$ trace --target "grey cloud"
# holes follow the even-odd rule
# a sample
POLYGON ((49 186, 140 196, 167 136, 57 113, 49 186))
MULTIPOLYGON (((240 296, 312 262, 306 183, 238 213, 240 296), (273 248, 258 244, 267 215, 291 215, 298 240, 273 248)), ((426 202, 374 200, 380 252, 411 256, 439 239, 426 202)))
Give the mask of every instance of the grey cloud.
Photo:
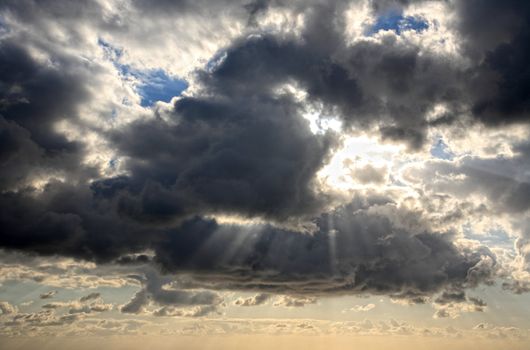
POLYGON ((423 144, 427 123, 423 117, 436 102, 454 103, 458 88, 449 64, 425 53, 420 56, 418 47, 402 44, 391 34, 381 42, 361 42, 347 48, 341 41, 339 29, 332 25, 321 28, 321 20, 332 20, 341 6, 316 7, 319 11, 308 19, 303 42, 291 37, 282 38, 271 35, 259 35, 239 40, 226 49, 226 56, 213 71, 197 71, 201 89, 197 96, 180 98, 175 104, 170 122, 160 117, 138 122, 110 135, 114 144, 128 160, 125 166, 130 172, 130 176, 94 182, 93 189, 118 197, 118 211, 137 220, 153 223, 170 222, 197 214, 226 213, 249 217, 263 217, 282 222, 294 217, 310 217, 319 213, 329 200, 313 186, 314 174, 323 166, 334 144, 332 135, 313 135, 301 115, 302 107, 288 94, 278 96, 275 89, 294 80, 309 94, 310 100, 320 101, 329 109, 338 111, 348 125, 361 126, 379 125, 384 138, 408 141, 411 147, 418 148, 423 144))
POLYGON ((512 281, 510 282, 503 282, 502 287, 504 288, 503 289, 511 291, 516 294, 521 294, 530 292, 530 284, 526 281, 512 281))
POLYGON ((241 306, 254 306, 261 305, 265 303, 269 300, 271 296, 268 294, 264 293, 260 293, 248 298, 239 298, 235 300, 234 305, 241 306))
POLYGON ((121 312, 126 313, 142 313, 150 303, 163 307, 154 312, 156 316, 186 316, 199 317, 214 311, 222 301, 218 294, 210 291, 192 291, 169 288, 165 287, 170 284, 173 278, 161 276, 156 271, 147 271, 145 278, 142 279, 143 283, 143 288, 137 292, 129 302, 121 307, 121 312))
MULTIPOLYGON (((319 295, 361 293, 389 294, 396 297, 408 295, 422 296, 453 286, 472 287, 490 280, 495 268, 495 256, 487 249, 461 249, 454 245, 451 234, 431 232, 421 224, 421 217, 391 204, 366 204, 372 202, 379 203, 380 199, 367 199, 319 216, 316 220, 316 231, 310 235, 264 225, 243 226, 219 224, 212 220, 197 218, 187 220, 178 226, 125 232, 118 229, 109 237, 102 232, 83 231, 66 245, 61 246, 61 240, 43 247, 44 241, 35 240, 35 236, 26 236, 34 241, 26 241, 26 248, 44 253, 61 250, 63 254, 105 261, 111 261, 134 250, 143 251, 148 248, 154 251, 154 262, 166 272, 177 273, 181 272, 196 273, 197 282, 201 288, 254 290, 287 294, 314 294, 319 295), (102 238, 105 249, 100 248, 102 238), (486 256, 489 262, 483 262, 486 256)), ((139 312, 150 298, 161 305, 188 304, 213 304, 217 299, 214 293, 195 293, 161 288, 166 282, 151 278, 125 309, 131 312, 139 312)), ((75 209, 75 205, 68 205, 69 210, 75 209)))
POLYGON ((68 325, 73 323, 82 317, 79 315, 70 315, 70 314, 59 316, 55 315, 54 311, 48 310, 32 313, 18 313, 13 316, 12 320, 4 323, 7 326, 30 327, 55 327, 68 325))
POLYGON ((370 164, 366 164, 356 165, 354 161, 348 159, 348 160, 344 162, 344 166, 350 170, 350 176, 354 179, 363 184, 367 184, 371 183, 378 184, 384 183, 387 177, 388 173, 388 169, 385 167, 377 167, 370 164))
POLYGON ((483 194, 490 200, 489 204, 499 211, 507 213, 522 213, 530 208, 530 179, 528 175, 529 166, 527 153, 521 153, 511 157, 501 155, 495 158, 483 158, 471 156, 464 156, 456 162, 444 161, 430 161, 425 163, 423 169, 413 170, 409 173, 415 177, 419 175, 426 179, 438 179, 434 182, 424 183, 429 190, 453 195, 462 198, 471 194, 483 194))
POLYGON ((456 3, 459 15, 459 29, 466 43, 465 47, 470 57, 476 62, 476 66, 472 69, 473 76, 470 89, 473 94, 473 114, 480 120, 490 125, 499 125, 516 122, 528 122, 530 107, 528 102, 530 94, 530 84, 529 69, 525 62, 530 58, 530 7, 528 3, 514 0, 500 2, 491 0, 479 1, 460 1, 456 3), (490 25, 494 21, 495 25, 490 25))
POLYGON ((461 250, 452 243, 450 233, 435 233, 408 226, 404 227, 397 221, 392 221, 391 216, 415 215, 397 210, 392 204, 366 210, 356 210, 351 206, 346 206, 332 213, 324 215, 317 220, 318 230, 310 236, 268 227, 259 227, 248 229, 222 225, 197 219, 186 223, 156 250, 156 261, 170 271, 197 271, 207 275, 196 279, 199 285, 217 288, 258 290, 262 292, 310 295, 369 293, 393 295, 397 297, 409 294, 417 296, 427 295, 451 287, 470 287, 489 281, 494 274, 495 257, 486 247, 476 251, 468 249, 461 250), (485 257, 493 263, 482 262, 485 257))
POLYGON ((66 301, 61 301, 49 303, 42 306, 42 309, 49 310, 55 310, 63 308, 68 308, 68 314, 87 314, 98 313, 111 310, 114 306, 111 304, 105 304, 99 297, 82 300, 66 301))
POLYGON ((487 306, 487 304, 486 302, 479 298, 473 297, 469 297, 469 301, 475 305, 476 307, 481 308, 487 306))
POLYGON ((99 293, 94 292, 80 298, 79 301, 82 302, 88 301, 92 300, 97 299, 99 298, 101 294, 99 293))
POLYGON ((90 98, 84 82, 89 78, 85 70, 75 66, 81 62, 70 57, 66 57, 60 53, 51 53, 51 58, 56 60, 55 67, 42 64, 30 55, 28 49, 11 38, 1 38, 0 43, 0 74, 0 129, 2 150, 0 156, 2 167, 0 174, 2 192, 32 185, 31 180, 45 176, 59 176, 81 180, 86 176, 94 175, 93 169, 78 166, 80 159, 84 153, 82 143, 70 140, 63 134, 56 131, 56 123, 61 120, 76 120, 79 105, 90 98))
POLYGON ((445 291, 434 300, 435 303, 443 306, 436 312, 435 317, 440 318, 457 316, 453 309, 461 308, 466 311, 483 312, 487 305, 485 301, 477 297, 467 297, 465 292, 462 290, 448 290, 450 291, 445 291))
POLYGON ((177 308, 169 306, 165 306, 153 312, 153 316, 166 317, 203 317, 212 313, 219 313, 219 305, 203 305, 189 308, 177 308))
POLYGON ((466 296, 464 291, 444 291, 435 301, 436 303, 441 304, 445 304, 455 302, 462 302, 467 300, 466 296))
MULTIPOLYGON (((409 178, 414 182, 418 181, 428 193, 442 193, 461 200, 474 196, 483 201, 482 205, 491 217, 507 215, 511 218, 511 224, 514 230, 520 233, 514 247, 521 258, 521 270, 528 270, 530 266, 530 256, 527 249, 530 235, 529 224, 525 218, 530 208, 530 196, 529 159, 528 143, 524 142, 513 146, 515 155, 509 156, 498 156, 494 158, 484 158, 469 156, 465 156, 454 162, 444 161, 434 161, 425 163, 422 169, 411 170, 408 174, 413 177, 409 178), (421 178, 430 180, 419 180, 421 178)), ((503 282, 504 288, 520 293, 527 291, 527 281, 512 280, 503 282)), ((483 267, 487 272, 490 268, 478 265, 469 277, 482 279, 483 267)))
POLYGON ((317 213, 325 203, 325 194, 319 193, 313 185, 315 173, 323 164, 328 155, 333 141, 330 135, 318 136, 312 134, 306 121, 299 115, 293 102, 288 97, 276 98, 263 96, 250 99, 237 99, 229 102, 191 98, 180 99, 175 106, 175 125, 170 124, 160 119, 134 124, 114 136, 115 142, 130 159, 126 164, 133 174, 128 178, 110 179, 93 184, 93 191, 104 191, 110 195, 119 195, 118 211, 135 219, 149 222, 166 221, 196 213, 227 213, 251 217, 258 216, 284 221, 293 216, 306 216, 317 213))
POLYGON ((59 291, 54 290, 52 291, 47 292, 39 295, 40 299, 49 299, 54 297, 58 292, 59 291))
POLYGON ((96 303, 91 303, 93 304, 75 306, 71 307, 68 311, 69 314, 84 314, 99 313, 112 310, 113 307, 112 304, 96 303))
MULTIPOLYGON (((306 30, 306 41, 300 42, 293 38, 281 38, 265 35, 239 41, 226 50, 226 57, 212 73, 200 72, 206 89, 230 96, 235 94, 252 95, 263 93, 294 80, 309 94, 309 101, 320 101, 330 113, 337 114, 345 121, 346 127, 363 128, 370 126, 380 126, 383 137, 406 142, 414 149, 423 145, 425 129, 429 126, 425 116, 436 103, 444 103, 458 110, 461 85, 458 81, 459 72, 456 66, 441 58, 425 53, 419 54, 419 48, 402 42, 393 34, 386 35, 381 42, 361 41, 346 47, 342 40, 339 28, 324 26, 309 21, 306 30), (330 38, 320 36, 327 33, 330 38)), ((325 11, 317 16, 320 20, 332 21, 325 11)))
POLYGON ((0 309, 1 313, 0 316, 3 316, 13 314, 17 312, 17 308, 9 303, 4 301, 3 301, 1 302, 0 303, 0 309))
MULTIPOLYGON (((100 135, 124 160, 125 176, 103 178, 92 169, 80 165, 86 146, 57 132, 53 126, 62 119, 76 120, 80 104, 93 97, 87 90, 92 72, 73 57, 58 54, 50 55, 55 65, 45 65, 33 58, 22 40, 2 39, 0 46, 0 125, 1 141, 0 246, 45 255, 64 255, 108 264, 153 249, 155 262, 165 273, 196 272, 196 283, 204 286, 303 295, 370 293, 420 297, 454 287, 473 287, 491 279, 495 264, 482 263, 484 257, 495 260, 488 248, 463 249, 454 244, 452 234, 404 226, 399 219, 416 215, 390 204, 358 209, 354 204, 329 212, 330 198, 316 186, 315 177, 338 144, 338 134, 313 134, 303 116, 305 106, 288 93, 278 94, 277 87, 294 82, 309 95, 307 102, 343 119, 346 128, 369 129, 378 127, 383 138, 406 142, 414 150, 422 146, 431 124, 452 122, 472 99, 476 118, 493 125, 490 115, 502 115, 506 122, 525 119, 527 76, 513 71, 526 72, 526 21, 505 32, 508 44, 483 45, 474 39, 480 32, 471 7, 459 7, 462 23, 460 29, 469 39, 469 57, 481 54, 467 71, 390 33, 378 39, 346 44, 343 37, 344 24, 339 18, 347 3, 311 4, 300 37, 262 33, 242 37, 225 47, 226 56, 215 68, 196 71, 197 93, 176 99, 166 119, 157 114, 100 135), (27 187, 15 192, 22 179, 37 171, 61 171, 66 181, 52 181, 41 191, 27 187), (501 79, 486 82, 501 88, 482 106, 483 90, 470 91, 466 81, 472 75, 487 80, 490 72, 500 73, 501 79), (221 224, 204 217, 219 214, 248 218, 259 218, 274 224, 244 226, 221 224), (428 121, 426 115, 437 102, 448 104, 452 117, 439 121, 428 121), (291 229, 293 223, 313 221, 317 230, 310 236, 291 229)), ((164 289, 158 279, 148 279, 132 300, 121 308, 123 312, 138 313, 151 301, 164 307, 195 306, 205 309, 219 302, 216 293, 164 289)), ((64 7, 64 1, 3 2, 1 9, 23 20, 29 26, 41 16, 63 20, 101 16, 100 9, 90 1, 64 7)), ((481 161, 469 159, 464 171, 483 180, 472 184, 513 211, 527 211, 527 181, 517 181, 479 171, 481 161)), ((255 3, 247 9, 252 16, 267 10, 267 6, 255 3)), ((522 4, 517 17, 526 20, 527 6, 522 4)), ((167 0, 151 4, 153 10, 165 8, 167 0)), ((171 3, 178 9, 193 5, 185 1, 171 3)), ((110 25, 93 20, 103 31, 110 25)), ((504 167, 508 162, 499 159, 495 167, 504 167)), ((138 0, 133 4, 140 8, 148 3, 138 0)), ((449 173, 456 172, 448 166, 439 165, 449 173)), ((519 3, 508 2, 515 9, 519 3)))
POLYGON ((193 14, 198 14, 203 16, 209 13, 215 13, 216 11, 239 10, 242 12, 248 12, 248 16, 253 16, 262 9, 266 8, 268 0, 264 1, 260 0, 250 0, 252 1, 238 0, 235 1, 225 0, 213 2, 202 0, 178 0, 174 1, 170 0, 157 0, 153 1, 145 0, 132 0, 131 2, 135 9, 145 14, 155 14, 158 16, 169 16, 193 14))
POLYGON ((69 141, 62 135, 53 131, 53 122, 63 118, 76 117, 78 105, 90 96, 83 83, 84 77, 81 70, 69 66, 75 62, 69 62, 68 58, 59 53, 55 57, 62 70, 44 65, 31 57, 26 48, 10 39, 3 39, 0 43, 0 61, 3 67, 0 73, 2 83, 0 92, 2 102, 0 111, 4 118, 14 121, 21 126, 31 132, 32 139, 46 151, 75 151, 77 145, 69 141))
POLYGON ((142 290, 138 291, 129 302, 122 306, 120 310, 123 313, 140 313, 143 309, 143 307, 149 302, 148 297, 146 292, 143 288, 142 290))
POLYGON ((35 196, 32 190, 17 193, 9 192, 0 194, 0 202, 3 209, 0 215, 0 224, 7 232, 0 237, 0 241, 3 246, 48 255, 58 254, 100 261, 110 260, 129 253, 135 253, 137 249, 144 250, 149 246, 149 241, 156 240, 156 231, 151 236, 141 235, 148 230, 126 221, 120 220, 116 213, 108 212, 109 204, 104 201, 97 203, 93 201, 93 195, 88 188, 73 186, 57 182, 48 184, 44 191, 35 196))
POLYGON ((450 314, 448 310, 443 308, 436 311, 433 317, 436 318, 446 318, 450 317, 450 314))
POLYGON ((291 307, 304 307, 305 305, 314 304, 317 302, 317 298, 313 297, 301 296, 281 296, 275 301, 274 306, 291 307))

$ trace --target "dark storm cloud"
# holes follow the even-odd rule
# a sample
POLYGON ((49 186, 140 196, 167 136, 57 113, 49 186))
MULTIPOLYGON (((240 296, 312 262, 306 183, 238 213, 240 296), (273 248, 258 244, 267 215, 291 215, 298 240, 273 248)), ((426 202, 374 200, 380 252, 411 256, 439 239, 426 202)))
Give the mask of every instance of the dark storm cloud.
POLYGON ((514 122, 528 122, 530 113, 530 69, 527 63, 530 58, 530 6, 528 2, 514 0, 512 1, 475 0, 456 2, 459 13, 460 31, 465 41, 465 48, 477 65, 472 71, 472 85, 470 89, 473 94, 473 114, 479 119, 487 124, 496 125, 514 122))
POLYGON ((12 39, 0 39, 0 124, 1 146, 0 157, 2 166, 0 174, 0 188, 4 190, 23 185, 33 175, 43 175, 70 172, 79 180, 84 176, 78 163, 83 152, 80 142, 68 140, 66 136, 56 131, 55 123, 61 120, 76 120, 79 104, 88 99, 89 94, 85 86, 86 71, 73 67, 76 63, 60 55, 52 56, 56 63, 55 67, 38 62, 29 54, 28 50, 12 39))
POLYGON ((210 283, 217 288, 246 289, 292 294, 339 294, 367 292, 400 296, 406 294, 425 295, 450 286, 472 287, 491 278, 495 268, 494 255, 485 248, 475 251, 458 249, 451 241, 451 235, 432 232, 418 228, 401 226, 399 222, 405 217, 415 221, 415 213, 397 210, 392 204, 369 210, 356 210, 356 206, 346 206, 333 213, 324 215, 317 220, 318 231, 311 235, 307 235, 266 227, 248 228, 222 225, 197 219, 186 223, 177 231, 172 232, 166 241, 156 248, 156 261, 167 271, 196 271, 199 279, 204 278, 205 287, 210 283), (481 270, 487 261, 490 269, 481 270))
MULTIPOLYGON (((457 248, 452 242, 451 234, 434 233, 422 228, 420 223, 402 226, 401 221, 414 223, 421 219, 416 214, 396 209, 392 204, 372 207, 365 205, 353 204, 317 218, 317 232, 311 235, 278 229, 267 225, 250 226, 220 225, 214 221, 197 218, 183 223, 177 228, 140 230, 131 225, 109 225, 115 218, 100 214, 99 218, 92 214, 88 216, 81 211, 79 216, 72 214, 58 216, 57 221, 64 220, 69 216, 77 217, 78 232, 73 236, 71 229, 60 230, 56 227, 47 232, 37 226, 26 231, 24 237, 17 232, 11 237, 24 238, 23 250, 49 254, 59 254, 103 261, 109 261, 131 252, 153 249, 155 262, 167 273, 190 273, 194 276, 192 286, 204 288, 252 290, 290 294, 320 295, 362 293, 390 294, 399 297, 426 295, 452 287, 473 287, 484 282, 489 283, 495 270, 494 255, 485 248, 474 250, 457 248), (93 225, 98 219, 107 225, 93 225)), ((185 291, 168 291, 160 287, 164 284, 156 275, 148 275, 143 288, 121 311, 136 313, 150 300, 162 305, 214 303, 214 294, 198 294, 185 291)), ((65 203, 70 213, 75 207, 65 203)))
POLYGON ((0 238, 0 243, 3 247, 37 253, 45 255, 63 255, 98 261, 107 261, 115 259, 120 256, 143 251, 158 239, 160 233, 155 229, 140 226, 136 223, 119 216, 115 211, 111 200, 97 199, 90 189, 83 186, 73 186, 58 182, 51 182, 41 193, 30 190, 16 192, 7 192, 0 194, 0 225, 3 229, 0 238))
MULTIPOLYGON (((337 3, 333 5, 317 5, 306 12, 306 24, 301 34, 302 39, 267 35, 259 35, 241 39, 225 50, 226 58, 211 72, 199 72, 205 90, 218 95, 228 96, 255 95, 270 92, 286 83, 296 82, 308 95, 308 102, 324 104, 324 111, 342 118, 348 128, 380 127, 383 137, 406 142, 413 148, 419 148, 425 141, 425 132, 429 124, 445 121, 427 121, 426 116, 436 103, 446 103, 454 114, 460 110, 463 72, 459 72, 455 64, 428 52, 420 52, 420 48, 401 40, 394 34, 388 33, 379 41, 360 41, 350 45, 346 44, 344 36, 345 25, 342 19, 345 4, 337 3)), ((445 122, 450 122, 452 118, 446 118, 445 122)))
POLYGON ((333 141, 330 135, 316 136, 311 133, 307 122, 298 114, 294 102, 289 98, 275 98, 268 96, 256 96, 252 98, 234 98, 230 101, 209 99, 184 98, 175 103, 174 122, 169 123, 159 118, 135 123, 114 135, 115 142, 130 159, 126 164, 133 174, 127 179, 106 180, 104 184, 95 183, 92 188, 97 192, 104 188, 111 195, 118 195, 121 190, 128 193, 119 198, 119 212, 144 221, 162 221, 195 213, 221 212, 249 216, 261 216, 284 221, 293 216, 312 215, 325 204, 325 195, 317 192, 312 184, 316 171, 323 166, 333 141))

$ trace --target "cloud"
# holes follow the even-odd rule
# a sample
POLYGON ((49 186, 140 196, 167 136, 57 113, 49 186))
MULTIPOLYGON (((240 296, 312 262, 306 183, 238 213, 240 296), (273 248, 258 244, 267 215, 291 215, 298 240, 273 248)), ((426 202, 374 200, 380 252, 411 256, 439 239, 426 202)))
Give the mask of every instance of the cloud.
POLYGON ((305 305, 318 303, 317 302, 317 298, 313 297, 295 296, 279 296, 274 303, 274 306, 279 307, 304 307, 305 305))
POLYGON ((146 311, 146 307, 152 304, 162 307, 154 312, 154 316, 182 316, 199 317, 217 311, 217 307, 221 304, 222 299, 217 293, 205 290, 197 290, 175 289, 171 282, 173 282, 173 277, 163 276, 151 269, 146 272, 145 278, 140 278, 144 287, 136 293, 131 300, 120 308, 122 313, 131 313, 138 314, 146 311))
POLYGON ((18 311, 16 307, 7 302, 3 301, 1 302, 0 303, 0 309, 1 313, 0 316, 3 316, 13 314, 17 312, 18 311))
POLYGON ((495 157, 463 156, 453 161, 440 160, 428 161, 424 163, 419 167, 411 167, 403 171, 404 178, 412 184, 422 186, 424 190, 430 193, 443 193, 458 201, 473 201, 480 204, 490 217, 499 220, 504 217, 510 217, 509 222, 503 225, 515 235, 519 235, 514 244, 518 257, 507 268, 512 276, 512 281, 504 283, 506 288, 522 292, 528 279, 524 271, 528 268, 530 259, 526 248, 529 235, 527 215, 530 208, 528 193, 530 180, 528 176, 529 152, 527 142, 516 141, 512 146, 512 154, 500 155, 495 157))
POLYGON ((81 316, 77 315, 72 315, 70 314, 58 316, 51 310, 46 310, 33 313, 18 313, 13 316, 11 321, 4 323, 9 327, 16 326, 19 328, 23 329, 27 327, 59 327, 69 325, 81 319, 81 316))
POLYGON ((57 290, 53 290, 39 295, 40 299, 49 299, 54 297, 58 292, 57 290))
POLYGON ((148 302, 147 294, 145 290, 141 289, 143 290, 138 291, 129 302, 123 305, 119 310, 123 313, 131 313, 136 314, 142 312, 144 307, 148 302))
POLYGON ((264 96, 256 99, 237 98, 229 103, 220 100, 192 98, 182 98, 177 102, 170 123, 160 119, 138 122, 113 135, 116 144, 130 160, 126 166, 131 170, 131 177, 111 179, 92 185, 95 192, 108 188, 107 195, 118 197, 119 211, 124 215, 147 222, 166 222, 197 213, 222 213, 252 217, 259 216, 284 221, 291 217, 302 216, 317 212, 325 203, 325 194, 319 193, 314 184, 315 173, 323 164, 332 143, 332 138, 312 134, 306 121, 297 112, 294 102, 290 97, 276 98, 264 96), (170 189, 163 184, 174 183, 170 189), (157 139, 156 143, 145 143, 157 139), (167 164, 175 165, 168 169, 167 164))
POLYGON ((529 20, 530 16, 530 6, 516 1, 509 1, 501 3, 493 1, 470 1, 458 3, 459 17, 459 28, 465 42, 465 47, 476 62, 472 84, 474 95, 473 114, 479 119, 491 125, 497 125, 522 121, 528 121, 529 110, 528 101, 529 84, 528 75, 528 68, 524 63, 530 53, 530 47, 527 40, 530 34, 529 20), (488 20, 495 20, 496 26, 487 26, 488 20))
POLYGON ((375 304, 371 303, 364 305, 355 305, 354 307, 347 309, 343 310, 343 314, 345 312, 351 311, 356 312, 366 312, 371 310, 375 308, 376 306, 375 304))
POLYGON ((62 70, 42 64, 29 54, 29 50, 12 39, 2 39, 0 43, 0 61, 3 66, 12 68, 0 72, 2 80, 0 119, 0 131, 3 135, 1 157, 3 166, 0 175, 2 191, 6 191, 31 186, 40 178, 48 178, 73 176, 80 180, 85 174, 76 168, 83 154, 81 144, 56 131, 56 123, 66 116, 72 119, 76 119, 78 106, 89 98, 89 94, 84 85, 84 73, 68 67, 72 62, 59 54, 55 57, 59 62, 64 61, 62 70))
POLYGON ((80 298, 79 301, 82 302, 88 301, 101 298, 100 297, 100 293, 98 293, 94 292, 80 298))
POLYGON ((101 302, 95 302, 97 303, 92 303, 88 305, 72 305, 68 311, 69 314, 73 314, 84 313, 82 314, 98 313, 112 310, 113 306, 112 304, 105 304, 101 302))
MULTIPOLYGON (((64 276, 68 268, 15 263, 2 266, 2 274, 57 285, 84 286, 140 284, 140 290, 120 309, 122 313, 197 317, 220 311, 222 297, 215 291, 227 289, 258 293, 253 297, 236 301, 237 305, 261 305, 275 294, 283 295, 274 304, 291 307, 315 303, 319 297, 352 294, 375 294, 420 303, 434 296, 438 317, 453 317, 458 311, 484 308, 480 300, 466 297, 465 290, 493 282, 499 268, 494 250, 480 244, 466 244, 449 223, 471 212, 493 212, 514 217, 525 216, 529 210, 528 145, 511 143, 513 155, 486 159, 475 155, 425 161, 421 154, 433 133, 482 123, 486 129, 528 120, 528 6, 519 2, 468 1, 445 7, 456 19, 450 30, 463 44, 449 56, 421 43, 438 28, 434 22, 413 22, 403 11, 422 2, 402 1, 369 2, 369 20, 382 30, 347 41, 346 2, 250 2, 132 1, 124 8, 113 2, 98 2, 30 1, 5 1, 0 7, 8 33, 0 36, 0 98, 0 248, 31 254, 68 258, 96 263, 98 268, 72 264, 73 274, 64 276), (351 179, 374 188, 392 184, 392 193, 338 194, 322 185, 318 175, 350 133, 366 133, 384 142, 405 144, 401 161, 418 160, 398 178, 395 167, 350 163, 351 179), (123 71, 153 72, 165 82, 186 79, 188 89, 169 84, 142 103, 142 80, 123 71), (308 113, 323 121, 332 117, 341 121, 342 129, 313 132, 306 117, 308 113), (422 30, 409 30, 381 23, 383 12, 396 7, 403 21, 422 30), (432 202, 458 200, 453 212, 434 220, 432 202), (488 207, 465 207, 466 196, 487 197, 488 207), (301 25, 283 26, 272 20, 300 16, 301 25), (170 63, 177 60, 170 52, 180 52, 184 63, 170 63), (499 16, 499 25, 491 26, 493 16, 499 16), (396 191, 410 192, 398 200, 396 191)), ((16 322, 46 325, 72 322, 83 315, 112 309, 93 292, 70 306, 71 315, 49 314, 67 304, 49 303, 39 313, 19 315, 16 322)), ((505 287, 525 291, 522 275, 530 267, 528 223, 523 220, 513 224, 520 233, 517 243, 519 277, 505 287)), ((51 291, 40 298, 52 298, 51 291)))
POLYGON ((253 296, 254 297, 244 298, 238 298, 238 299, 234 301, 234 305, 241 306, 254 306, 261 305, 265 303, 269 300, 271 296, 268 294, 264 293, 260 293, 253 296))
POLYGON ((355 162, 350 159, 348 159, 343 162, 345 167, 350 170, 350 174, 351 178, 358 182, 362 184, 384 184, 387 180, 388 174, 388 170, 385 166, 379 167, 375 166, 371 164, 363 164, 360 162, 355 162))
POLYGON ((47 310, 57 310, 63 308, 68 309, 67 314, 87 314, 98 313, 112 310, 113 306, 112 304, 105 304, 101 298, 100 299, 99 293, 91 293, 89 298, 80 298, 79 300, 65 301, 61 301, 53 302, 42 305, 42 309, 47 310))
POLYGON ((97 265, 92 262, 83 261, 62 257, 49 257, 23 254, 23 253, 11 251, 5 251, 0 251, 0 282, 8 281, 37 283, 54 288, 88 288, 107 287, 114 288, 123 287, 129 285, 138 285, 138 281, 127 276, 132 272, 123 266, 97 265))
POLYGON ((351 204, 324 215, 316 221, 318 229, 311 236, 269 227, 264 227, 250 230, 231 225, 227 226, 198 219, 185 223, 180 231, 173 232, 169 240, 156 249, 156 261, 172 271, 210 271, 212 278, 211 283, 219 288, 258 289, 264 292, 315 294, 373 293, 400 296, 429 294, 447 286, 471 286, 486 282, 494 275, 495 257, 485 246, 475 251, 459 248, 451 240, 452 234, 430 232, 421 226, 421 219, 414 214, 390 205, 376 206, 363 210, 351 204), (185 255, 179 251, 186 241, 188 247, 197 247, 185 255), (229 254, 231 244, 239 241, 246 243, 229 254), (224 268, 220 267, 219 261, 223 262, 224 268), (226 273, 230 278, 222 278, 226 273), (408 222, 401 221, 406 217, 408 222))
POLYGON ((458 290, 453 290, 451 291, 445 291, 434 300, 434 306, 436 310, 435 314, 432 316, 435 318, 458 318, 462 312, 481 312, 485 311, 488 304, 481 299, 476 297, 467 297, 464 291, 458 290))
POLYGON ((169 306, 165 306, 153 312, 153 316, 176 317, 203 317, 208 315, 212 313, 219 313, 219 305, 204 305, 200 306, 197 306, 189 308, 177 308, 169 306))

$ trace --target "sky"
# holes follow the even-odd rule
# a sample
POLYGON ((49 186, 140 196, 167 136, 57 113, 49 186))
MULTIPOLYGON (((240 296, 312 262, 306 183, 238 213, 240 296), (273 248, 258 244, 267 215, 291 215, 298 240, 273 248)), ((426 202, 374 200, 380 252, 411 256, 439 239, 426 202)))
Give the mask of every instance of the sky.
POLYGON ((4 0, 0 2, 0 349, 216 349, 469 349, 529 349, 530 332, 530 2, 483 0, 4 0))

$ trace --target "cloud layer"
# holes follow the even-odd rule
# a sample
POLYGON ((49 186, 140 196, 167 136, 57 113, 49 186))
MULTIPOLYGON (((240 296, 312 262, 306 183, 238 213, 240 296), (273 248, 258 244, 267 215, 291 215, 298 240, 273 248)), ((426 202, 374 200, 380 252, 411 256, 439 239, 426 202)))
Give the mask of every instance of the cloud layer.
MULTIPOLYGON (((0 248, 31 254, 68 257, 130 271, 129 277, 142 287, 120 310, 135 315, 155 305, 154 316, 200 316, 217 312, 223 303, 220 290, 254 291, 260 294, 235 302, 244 307, 265 304, 272 294, 286 295, 279 304, 293 306, 316 303, 316 297, 352 294, 383 295, 422 304, 434 296, 438 317, 453 316, 457 309, 485 309, 484 301, 466 296, 466 291, 504 278, 505 287, 520 293, 530 289, 528 124, 530 87, 527 63, 530 53, 530 6, 518 1, 292 1, 209 2, 205 1, 34 1, 3 1, 0 15, 0 248), (352 157, 343 165, 358 188, 352 192, 330 187, 321 174, 349 139, 360 134, 400 150, 399 158, 378 163, 352 157), (482 226, 484 212, 515 237, 513 250, 465 236, 463 224, 482 226), (184 92, 169 84, 155 87, 174 99, 144 104, 153 97, 145 87, 156 82, 154 71, 190 87, 184 92), (443 137, 455 149, 436 157, 428 153, 433 136, 443 137), (481 130, 483 136, 473 143, 461 130, 481 130), (334 122, 340 127, 324 127, 334 122)), ((38 316, 51 323, 70 322, 78 315, 112 309, 93 292, 70 306, 70 315, 56 317, 43 310, 38 316)), ((11 304, 0 304, 3 315, 15 312, 11 304)), ((53 298, 54 291, 41 294, 42 299, 53 298)), ((20 316, 23 323, 36 316, 20 316)))

